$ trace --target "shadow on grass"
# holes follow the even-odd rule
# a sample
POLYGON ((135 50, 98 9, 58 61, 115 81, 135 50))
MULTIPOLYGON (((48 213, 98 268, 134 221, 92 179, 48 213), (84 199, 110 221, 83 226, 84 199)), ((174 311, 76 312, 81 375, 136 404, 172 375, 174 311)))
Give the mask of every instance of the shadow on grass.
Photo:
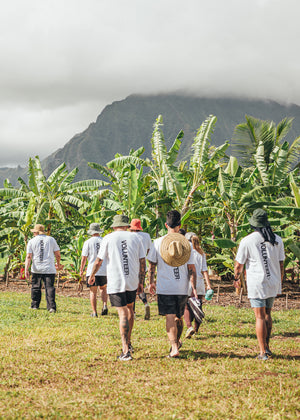
POLYGON ((300 336, 300 332, 284 332, 286 333, 278 334, 274 335, 273 338, 288 337, 288 338, 291 337, 291 338, 294 337, 298 337, 300 336))
POLYGON ((227 337, 246 338, 256 338, 256 336, 253 332, 253 334, 244 334, 238 333, 228 334, 220 333, 218 334, 210 334, 206 336, 203 336, 199 335, 193 338, 195 340, 200 341, 209 339, 214 338, 227 337))
MULTIPOLYGON (((196 352, 191 351, 181 350, 178 358, 172 360, 194 360, 217 359, 241 359, 239 360, 247 359, 251 359, 255 360, 257 357, 257 355, 250 354, 248 355, 240 355, 232 353, 228 354, 229 353, 209 353, 198 351, 194 351, 196 352)), ((300 355, 291 355, 273 354, 273 357, 268 360, 269 363, 273 360, 300 360, 300 355)), ((166 356, 161 356, 162 359, 166 358, 166 356)), ((260 362, 262 361, 257 361, 260 362)))

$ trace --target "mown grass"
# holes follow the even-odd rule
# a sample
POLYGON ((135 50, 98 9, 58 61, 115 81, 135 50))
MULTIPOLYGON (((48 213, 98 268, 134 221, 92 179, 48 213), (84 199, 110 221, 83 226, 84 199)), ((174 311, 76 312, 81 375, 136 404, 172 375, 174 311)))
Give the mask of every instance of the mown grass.
POLYGON ((166 358, 169 347, 166 337, 164 319, 158 316, 156 303, 151 304, 151 321, 144 321, 142 304, 137 302, 137 317, 133 334, 134 358, 132 362, 117 362, 116 357, 120 350, 117 312, 111 308, 107 317, 91 319, 88 299, 79 298, 57 297, 58 311, 54 316, 46 311, 43 294, 42 308, 38 311, 29 310, 30 298, 28 294, 2 292, 0 296, 0 331, 1 337, 0 352, 0 419, 36 418, 61 419, 279 419, 296 419, 300 417, 299 363, 299 311, 295 310, 274 312, 274 324, 272 346, 275 356, 272 360, 261 362, 255 359, 258 350, 254 328, 254 317, 250 309, 225 308, 211 305, 205 305, 206 317, 198 336, 184 342, 180 360, 170 360, 166 358))

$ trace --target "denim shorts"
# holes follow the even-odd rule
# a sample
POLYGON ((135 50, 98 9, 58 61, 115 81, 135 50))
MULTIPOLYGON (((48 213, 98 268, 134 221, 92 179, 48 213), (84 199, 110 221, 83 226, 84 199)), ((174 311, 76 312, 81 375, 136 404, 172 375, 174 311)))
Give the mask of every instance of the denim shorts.
POLYGON ((275 297, 271 297, 266 299, 254 298, 250 298, 250 303, 252 308, 261 308, 263 307, 268 308, 272 308, 273 305, 275 300, 275 297))

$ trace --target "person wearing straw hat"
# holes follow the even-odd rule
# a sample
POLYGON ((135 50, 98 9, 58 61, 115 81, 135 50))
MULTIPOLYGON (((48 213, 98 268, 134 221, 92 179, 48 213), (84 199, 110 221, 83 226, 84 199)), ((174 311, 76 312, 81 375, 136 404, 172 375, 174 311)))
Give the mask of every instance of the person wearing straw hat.
MULTIPOLYGON (((142 241, 145 251, 146 255, 147 255, 150 249, 152 243, 151 238, 149 234, 143 231, 141 224, 141 220, 139 219, 132 219, 131 222, 129 230, 133 232, 139 236, 142 241)), ((147 297, 145 292, 144 291, 138 295, 140 299, 144 304, 145 308, 145 312, 144 319, 149 321, 150 317, 150 307, 147 301, 147 297)))
POLYGON ((285 258, 283 242, 278 235, 273 233, 265 210, 259 208, 254 211, 252 216, 249 220, 250 225, 254 231, 250 234, 241 240, 236 257, 234 272, 235 277, 234 284, 236 288, 240 288, 240 276, 246 264, 246 277, 248 293, 248 297, 255 314, 256 320, 256 331, 260 352, 257 358, 260 360, 268 360, 272 355, 269 345, 272 326, 271 310, 276 296, 281 293, 281 288, 284 272, 283 262, 285 258))
POLYGON ((171 347, 168 357, 175 358, 179 356, 179 350, 182 345, 180 338, 183 330, 183 322, 182 318, 188 297, 189 284, 191 283, 194 296, 197 297, 196 286, 196 271, 190 243, 179 231, 181 224, 181 217, 179 211, 172 210, 167 213, 166 221, 167 235, 154 240, 147 257, 149 262, 149 291, 153 294, 157 291, 157 298, 159 314, 166 317, 166 328, 167 334, 171 347), (157 281, 155 285, 154 277, 157 267, 157 281))
POLYGON ((101 315, 107 315, 108 311, 107 306, 107 294, 106 289, 107 285, 106 268, 106 264, 104 261, 101 267, 95 275, 95 281, 94 285, 89 285, 88 280, 102 243, 103 239, 100 235, 103 231, 98 223, 91 223, 89 229, 87 233, 92 236, 88 240, 84 242, 82 252, 82 256, 80 270, 80 276, 83 276, 85 265, 88 260, 88 264, 86 274, 86 280, 87 286, 90 290, 90 299, 92 310, 93 311, 91 315, 93 317, 98 317, 97 310, 97 289, 100 288, 100 294, 103 304, 101 315))
POLYGON ((61 270, 60 259, 61 259, 59 246, 54 238, 46 235, 45 229, 42 224, 36 224, 30 232, 33 232, 34 238, 30 239, 27 245, 27 251, 25 263, 25 276, 28 280, 30 277, 29 269, 32 261, 31 271, 32 275, 31 300, 31 309, 39 309, 41 298, 41 292, 42 282, 44 283, 47 306, 47 310, 51 313, 56 313, 55 291, 54 282, 55 281, 56 267, 61 270))
POLYGON ((103 241, 88 281, 90 285, 94 284, 95 279, 95 275, 105 259, 107 264, 107 291, 112 306, 116 307, 119 315, 119 326, 122 344, 122 351, 120 355, 117 360, 124 361, 132 360, 133 348, 131 344, 131 337, 134 321, 134 312, 133 308, 137 293, 142 293, 145 274, 145 253, 143 244, 139 237, 127 231, 130 225, 127 215, 114 215, 112 227, 114 231, 104 237, 103 241))

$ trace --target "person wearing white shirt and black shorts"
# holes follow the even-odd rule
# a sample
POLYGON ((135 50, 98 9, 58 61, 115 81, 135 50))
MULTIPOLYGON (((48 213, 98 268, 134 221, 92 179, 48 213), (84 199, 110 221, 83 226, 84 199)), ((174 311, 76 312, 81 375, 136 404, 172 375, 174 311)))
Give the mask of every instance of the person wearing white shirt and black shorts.
POLYGON ((89 278, 89 284, 94 284, 96 274, 104 260, 106 261, 107 273, 107 291, 112 306, 117 307, 119 318, 119 325, 122 343, 122 352, 118 359, 122 361, 127 361, 132 359, 133 348, 131 342, 131 336, 134 320, 134 312, 133 308, 136 297, 136 293, 142 293, 145 274, 145 252, 143 244, 139 237, 127 231, 130 225, 128 217, 124 215, 114 215, 112 227, 114 231, 104 237, 101 247, 89 278))
POLYGON ((191 283, 194 296, 197 297, 196 286, 196 271, 193 257, 191 251, 191 246, 187 239, 179 233, 181 222, 180 213, 176 210, 172 210, 167 213, 166 222, 166 226, 168 234, 153 241, 152 245, 148 254, 147 258, 149 262, 149 290, 153 295, 156 290, 158 304, 159 314, 166 317, 166 329, 171 348, 168 357, 175 358, 179 356, 179 349, 183 346, 180 338, 183 330, 183 322, 182 318, 188 297, 189 284, 191 283), (155 284, 154 277, 157 266, 157 283, 155 284))
POLYGON ((97 289, 100 288, 100 294, 103 304, 101 315, 107 315, 108 311, 107 306, 107 294, 106 290, 107 282, 106 269, 106 265, 105 260, 102 264, 99 270, 95 276, 95 281, 94 285, 89 285, 88 280, 102 243, 103 239, 100 235, 103 231, 98 223, 92 223, 89 228, 88 233, 92 237, 84 243, 82 251, 82 256, 80 270, 80 275, 83 276, 85 265, 88 260, 88 264, 86 274, 87 286, 90 290, 90 300, 92 308, 92 317, 98 317, 97 310, 97 289))

